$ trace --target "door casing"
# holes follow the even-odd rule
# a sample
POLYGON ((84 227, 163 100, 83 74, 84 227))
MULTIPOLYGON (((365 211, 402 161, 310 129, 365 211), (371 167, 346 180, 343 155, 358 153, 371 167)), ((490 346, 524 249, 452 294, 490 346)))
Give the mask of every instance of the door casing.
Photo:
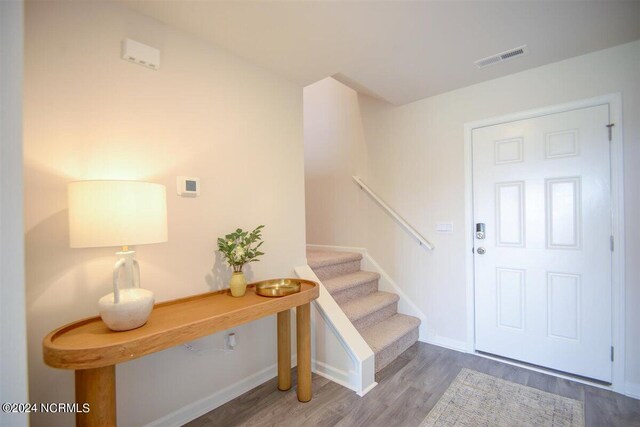
POLYGON ((473 254, 474 242, 472 133, 474 129, 564 112, 582 108, 603 105, 609 105, 611 121, 614 125, 612 129, 612 139, 610 143, 611 163, 611 209, 612 233, 615 242, 612 257, 612 340, 615 351, 613 366, 613 380, 611 386, 600 385, 542 369, 533 368, 529 365, 509 362, 513 364, 607 389, 626 394, 624 370, 625 364, 625 350, 624 341, 625 331, 624 226, 624 188, 623 173, 622 104, 620 92, 607 95, 531 110, 470 122, 464 125, 465 143, 464 151, 465 157, 465 247, 466 251, 465 264, 467 275, 466 297, 467 301, 467 352, 475 353, 474 259, 473 254))

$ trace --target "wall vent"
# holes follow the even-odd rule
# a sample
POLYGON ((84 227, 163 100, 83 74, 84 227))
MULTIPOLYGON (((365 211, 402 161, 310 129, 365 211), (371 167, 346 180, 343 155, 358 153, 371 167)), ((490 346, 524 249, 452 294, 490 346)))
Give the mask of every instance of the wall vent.
POLYGON ((496 54, 491 56, 480 59, 474 62, 478 68, 482 68, 502 62, 506 61, 528 54, 528 49, 526 45, 524 45, 496 54))

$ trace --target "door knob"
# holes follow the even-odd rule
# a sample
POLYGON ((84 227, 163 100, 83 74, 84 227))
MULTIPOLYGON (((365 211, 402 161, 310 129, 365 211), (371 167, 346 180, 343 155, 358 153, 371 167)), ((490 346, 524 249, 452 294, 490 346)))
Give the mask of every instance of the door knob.
POLYGON ((486 252, 485 248, 481 247, 478 247, 477 249, 477 253, 481 255, 485 254, 486 252))

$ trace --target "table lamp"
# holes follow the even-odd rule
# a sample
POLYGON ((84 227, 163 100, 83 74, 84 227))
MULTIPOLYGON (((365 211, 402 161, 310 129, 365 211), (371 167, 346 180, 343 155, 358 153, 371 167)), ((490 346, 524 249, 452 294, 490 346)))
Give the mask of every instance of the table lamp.
POLYGON ((70 248, 77 248, 121 246, 121 251, 115 252, 118 258, 113 270, 113 292, 99 299, 100 314, 105 324, 112 330, 123 331, 136 328, 145 324, 153 308, 154 300, 153 292, 140 288, 140 272, 138 263, 135 259, 135 251, 129 249, 129 245, 136 245, 167 242, 166 189, 163 185, 136 181, 101 180, 103 181, 81 181, 69 183, 68 189, 70 248))

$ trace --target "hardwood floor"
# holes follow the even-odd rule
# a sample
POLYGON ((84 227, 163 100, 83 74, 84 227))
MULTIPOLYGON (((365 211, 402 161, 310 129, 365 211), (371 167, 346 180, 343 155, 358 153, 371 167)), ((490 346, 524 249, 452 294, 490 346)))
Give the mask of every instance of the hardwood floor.
POLYGON ((357 396, 354 392, 317 375, 313 376, 313 400, 308 403, 297 402, 295 387, 285 392, 278 391, 276 377, 239 397, 187 424, 188 427, 222 426, 418 426, 439 399, 462 368, 467 368, 584 402, 586 427, 613 426, 640 426, 640 401, 604 390, 548 375, 531 371, 477 356, 418 342, 375 376, 379 384, 364 397, 357 396))

